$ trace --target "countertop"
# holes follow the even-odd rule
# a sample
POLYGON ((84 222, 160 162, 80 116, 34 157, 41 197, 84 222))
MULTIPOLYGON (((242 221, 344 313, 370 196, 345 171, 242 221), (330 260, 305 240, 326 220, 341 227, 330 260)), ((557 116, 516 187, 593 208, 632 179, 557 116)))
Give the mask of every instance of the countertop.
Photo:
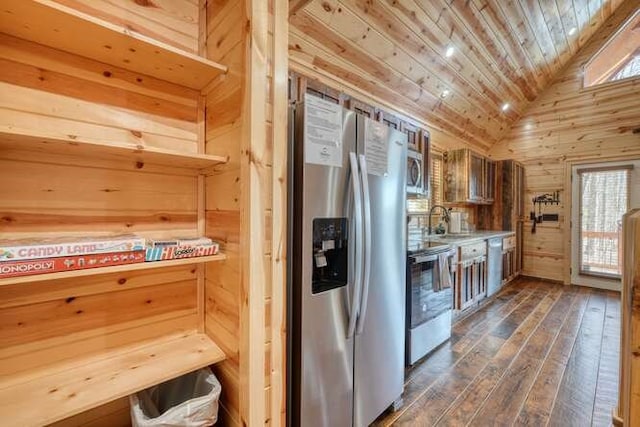
POLYGON ((447 234, 443 235, 433 234, 425 237, 425 240, 436 242, 443 242, 458 246, 482 241, 493 238, 515 235, 514 231, 498 231, 478 231, 470 233, 460 234, 447 234))

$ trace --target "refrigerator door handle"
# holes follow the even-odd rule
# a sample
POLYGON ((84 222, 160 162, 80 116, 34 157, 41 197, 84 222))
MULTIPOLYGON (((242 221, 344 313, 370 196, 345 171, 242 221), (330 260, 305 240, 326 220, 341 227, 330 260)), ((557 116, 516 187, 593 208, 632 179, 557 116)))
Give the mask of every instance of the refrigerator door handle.
POLYGON ((349 153, 351 172, 351 178, 353 190, 354 206, 355 238, 355 267, 354 288, 349 315, 349 322, 347 330, 347 338, 353 337, 356 327, 356 323, 361 300, 362 284, 363 243, 362 239, 363 233, 362 200, 357 158, 354 152, 349 153))
POLYGON ((360 173, 362 184, 363 194, 364 216, 364 272, 362 298, 360 305, 360 313, 358 317, 357 334, 361 334, 363 332, 368 302, 368 298, 370 285, 372 242, 371 206, 366 160, 365 155, 359 154, 360 173))

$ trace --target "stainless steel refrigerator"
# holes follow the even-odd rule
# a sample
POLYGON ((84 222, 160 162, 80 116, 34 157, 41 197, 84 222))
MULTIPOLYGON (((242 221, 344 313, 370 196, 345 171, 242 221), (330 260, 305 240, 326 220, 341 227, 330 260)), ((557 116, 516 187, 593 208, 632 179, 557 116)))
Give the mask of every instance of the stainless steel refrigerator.
POLYGON ((295 426, 366 426, 391 405, 400 405, 404 379, 404 345, 406 249, 405 200, 407 141, 406 135, 341 107, 334 103, 308 94, 290 111, 291 182, 291 211, 292 219, 290 268, 290 329, 289 424, 295 426))

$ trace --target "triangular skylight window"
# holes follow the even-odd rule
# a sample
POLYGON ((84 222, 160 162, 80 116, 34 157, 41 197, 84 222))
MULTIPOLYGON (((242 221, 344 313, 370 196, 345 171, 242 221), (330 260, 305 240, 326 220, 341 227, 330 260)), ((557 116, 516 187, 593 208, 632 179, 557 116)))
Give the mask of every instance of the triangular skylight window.
POLYGON ((609 82, 640 76, 640 10, 637 10, 625 23, 590 60, 584 67, 584 87, 587 87, 609 82))

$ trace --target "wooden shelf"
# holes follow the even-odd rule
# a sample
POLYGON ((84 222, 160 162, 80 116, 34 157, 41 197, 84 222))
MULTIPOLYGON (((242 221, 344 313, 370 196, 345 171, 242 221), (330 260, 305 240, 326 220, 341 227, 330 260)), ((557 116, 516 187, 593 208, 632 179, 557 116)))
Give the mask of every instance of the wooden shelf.
POLYGON ((177 336, 169 336, 134 346, 112 350, 96 356, 48 367, 24 374, 2 378, 0 382, 0 417, 4 425, 27 426, 36 426, 45 425, 68 417, 206 366, 225 360, 224 352, 205 334, 190 333, 177 336))
POLYGON ((49 0, 3 0, 0 21, 0 32, 105 63, 198 90, 204 89, 215 77, 226 72, 227 68, 222 65, 134 32, 129 29, 99 19, 49 0))
POLYGON ((216 255, 178 259, 162 261, 158 261, 129 264, 106 267, 100 267, 64 272, 59 272, 26 276, 10 278, 0 279, 0 287, 2 286, 53 280, 60 279, 73 278, 124 272, 152 269, 169 267, 202 263, 213 261, 220 261, 227 258, 224 254, 220 253, 216 255))
POLYGON ((226 157, 193 153, 193 154, 131 144, 113 144, 85 139, 55 138, 4 132, 0 132, 0 149, 6 157, 10 151, 26 151, 41 154, 48 154, 79 157, 90 159, 112 160, 137 164, 141 169, 147 164, 195 169, 204 169, 228 162, 226 157))

